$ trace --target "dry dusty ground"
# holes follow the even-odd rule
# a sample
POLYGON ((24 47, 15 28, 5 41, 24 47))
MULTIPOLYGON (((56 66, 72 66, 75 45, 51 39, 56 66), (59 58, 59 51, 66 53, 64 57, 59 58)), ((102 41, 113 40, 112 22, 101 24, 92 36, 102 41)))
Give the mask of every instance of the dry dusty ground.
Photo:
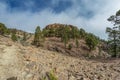
POLYGON ((11 77, 17 77, 17 80, 39 80, 44 76, 46 76, 46 72, 54 71, 54 74, 57 76, 58 80, 120 80, 120 59, 105 61, 104 63, 104 60, 100 61, 90 60, 82 59, 68 56, 54 52, 42 49, 43 48, 36 48, 32 46, 27 46, 25 47, 17 43, 13 43, 12 41, 2 38, 0 38, 0 80, 6 80, 11 77))

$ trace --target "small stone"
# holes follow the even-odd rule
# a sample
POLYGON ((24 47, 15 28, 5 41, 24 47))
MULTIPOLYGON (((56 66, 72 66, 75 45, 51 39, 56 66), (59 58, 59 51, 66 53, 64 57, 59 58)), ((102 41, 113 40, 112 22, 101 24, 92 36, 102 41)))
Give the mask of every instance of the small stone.
POLYGON ((70 79, 68 80, 75 80, 77 79, 73 76, 70 76, 70 79))

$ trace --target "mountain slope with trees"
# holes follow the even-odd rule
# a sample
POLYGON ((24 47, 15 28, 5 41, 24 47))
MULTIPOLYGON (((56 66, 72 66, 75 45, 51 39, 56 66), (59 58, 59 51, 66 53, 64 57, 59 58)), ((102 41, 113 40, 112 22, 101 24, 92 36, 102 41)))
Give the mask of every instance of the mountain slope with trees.
MULTIPOLYGON (((54 23, 56 24, 51 24, 46 26, 43 30, 40 30, 40 26, 37 26, 35 30, 35 34, 28 33, 20 30, 14 29, 8 29, 9 35, 8 37, 12 37, 10 38, 15 42, 21 43, 22 45, 31 46, 33 45, 37 47, 41 47, 48 50, 59 52, 63 54, 75 57, 97 57, 109 57, 106 55, 108 55, 106 51, 102 50, 104 49, 101 47, 105 45, 101 45, 101 41, 102 42, 98 37, 91 33, 87 33, 84 29, 80 28, 79 30, 76 26, 64 24, 60 24, 54 23)), ((6 26, 5 29, 7 29, 6 26)))
POLYGON ((76 27, 76 26, 65 24, 56 24, 58 23, 47 25, 42 31, 40 27, 41 26, 37 26, 34 33, 30 33, 20 30, 15 29, 11 29, 5 26, 5 24, 1 23, 0 24, 0 80, 120 80, 120 58, 119 60, 120 54, 120 9, 115 15, 109 16, 111 17, 107 20, 113 23, 113 28, 108 27, 106 30, 107 34, 108 32, 109 39, 108 41, 102 40, 98 37, 92 33, 87 33, 84 29, 76 27))

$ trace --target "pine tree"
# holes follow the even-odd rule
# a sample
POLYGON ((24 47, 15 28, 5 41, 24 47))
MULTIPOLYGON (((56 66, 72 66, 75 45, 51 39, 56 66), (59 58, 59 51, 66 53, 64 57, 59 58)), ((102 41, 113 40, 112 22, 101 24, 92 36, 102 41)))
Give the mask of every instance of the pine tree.
POLYGON ((76 41, 76 47, 78 48, 79 47, 79 43, 77 37, 75 43, 76 41))
POLYGON ((42 33, 39 26, 38 25, 35 31, 34 39, 33 44, 37 46, 37 47, 41 46, 42 42, 41 44, 42 40, 42 33))
POLYGON ((61 39, 64 43, 66 49, 66 46, 70 38, 69 35, 69 28, 66 26, 65 26, 62 32, 62 33, 61 39))
POLYGON ((72 27, 71 34, 71 38, 75 39, 78 38, 79 38, 79 31, 76 27, 72 27))
POLYGON ((80 38, 85 38, 86 34, 85 30, 81 28, 79 34, 80 34, 80 38))
POLYGON ((112 52, 112 57, 117 57, 119 55, 120 57, 120 10, 118 11, 117 11, 115 15, 110 16, 107 20, 113 23, 113 28, 108 27, 107 26, 106 31, 108 34, 109 38, 109 42, 110 50, 109 50, 111 54, 112 52))
POLYGON ((27 39, 27 35, 24 31, 23 36, 23 41, 26 41, 27 39))
POLYGON ((68 36, 66 32, 64 32, 63 39, 63 41, 66 49, 66 45, 68 42, 68 36))

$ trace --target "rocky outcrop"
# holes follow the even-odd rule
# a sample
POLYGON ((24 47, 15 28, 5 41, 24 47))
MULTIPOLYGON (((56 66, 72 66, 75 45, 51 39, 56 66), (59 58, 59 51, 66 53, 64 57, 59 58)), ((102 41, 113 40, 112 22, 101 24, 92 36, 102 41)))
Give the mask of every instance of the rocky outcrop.
POLYGON ((75 26, 66 24, 62 24, 54 23, 56 24, 51 24, 47 25, 44 29, 48 29, 46 30, 51 29, 55 29, 67 27, 71 29, 74 28, 78 28, 75 26))

